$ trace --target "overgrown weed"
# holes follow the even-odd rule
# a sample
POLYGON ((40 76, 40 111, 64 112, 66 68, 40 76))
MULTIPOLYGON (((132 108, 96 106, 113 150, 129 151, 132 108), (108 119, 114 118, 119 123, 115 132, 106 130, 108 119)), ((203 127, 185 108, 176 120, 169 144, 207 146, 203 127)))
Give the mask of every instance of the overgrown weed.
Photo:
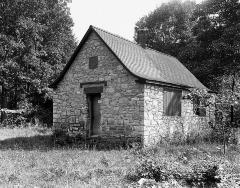
POLYGON ((0 152, 0 187, 11 187, 15 186, 30 187, 103 187, 136 187, 140 178, 150 178, 158 181, 157 183, 163 187, 172 187, 189 186, 202 187, 204 186, 237 187, 238 185, 240 170, 240 157, 239 150, 236 146, 227 147, 225 156, 223 153, 223 147, 217 144, 201 143, 190 145, 191 144, 171 145, 160 145, 156 147, 144 148, 134 147, 129 149, 118 148, 117 150, 81 149, 75 146, 54 146, 52 140, 44 139, 50 136, 49 131, 43 132, 32 128, 31 130, 27 130, 27 135, 23 130, 19 130, 18 135, 16 128, 13 132, 14 138, 11 137, 11 130, 4 130, 2 134, 8 134, 9 138, 4 137, 0 142, 1 151, 0 152), (36 138, 28 140, 32 137, 36 138), (213 184, 206 184, 210 182, 213 184))

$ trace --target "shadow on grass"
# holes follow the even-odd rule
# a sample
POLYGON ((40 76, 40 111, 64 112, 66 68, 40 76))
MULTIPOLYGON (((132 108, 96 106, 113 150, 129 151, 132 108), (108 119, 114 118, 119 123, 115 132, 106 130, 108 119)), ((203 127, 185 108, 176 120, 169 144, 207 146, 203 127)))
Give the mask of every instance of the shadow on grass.
POLYGON ((54 140, 52 135, 35 135, 37 136, 27 137, 19 137, 11 138, 3 140, 0 141, 0 150, 5 150, 9 149, 16 150, 50 150, 55 148, 54 140))
POLYGON ((97 143, 85 142, 83 140, 79 140, 77 141, 73 138, 68 136, 64 136, 57 138, 52 135, 34 135, 36 136, 26 137, 19 137, 9 138, 2 140, 0 140, 0 151, 3 150, 25 150, 29 151, 36 150, 44 151, 56 149, 81 149, 86 150, 86 149, 90 150, 94 149, 95 150, 104 150, 119 149, 119 147, 109 147, 109 146, 113 144, 108 144, 107 146, 103 145, 106 143, 100 143, 102 142, 97 143))
POLYGON ((119 137, 107 138, 109 137, 93 137, 86 139, 79 137, 72 137, 68 135, 64 134, 47 134, 43 135, 37 135, 25 137, 22 136, 9 138, 0 141, 0 150, 42 150, 47 151, 45 150, 62 149, 68 149, 99 150, 118 150, 134 148, 139 148, 141 147, 140 143, 139 138, 132 138, 126 139, 124 136, 123 138, 119 137))

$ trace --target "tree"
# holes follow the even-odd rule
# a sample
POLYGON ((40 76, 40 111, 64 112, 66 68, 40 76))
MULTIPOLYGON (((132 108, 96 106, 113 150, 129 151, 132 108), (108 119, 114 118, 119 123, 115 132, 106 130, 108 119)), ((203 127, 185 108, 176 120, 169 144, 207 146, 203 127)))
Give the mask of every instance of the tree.
POLYGON ((182 4, 180 0, 174 0, 166 4, 163 4, 148 15, 143 17, 136 23, 135 32, 135 39, 137 43, 145 43, 149 47, 159 51, 167 53, 175 56, 179 53, 179 49, 186 44, 191 37, 191 26, 190 17, 195 6, 195 3, 190 1, 186 1, 182 4))
POLYGON ((139 44, 144 43, 148 46, 155 49, 175 56, 205 85, 212 90, 218 92, 216 99, 217 110, 222 113, 223 120, 219 125, 224 127, 223 132, 225 135, 225 127, 232 127, 234 120, 234 115, 239 114, 240 94, 239 86, 240 78, 240 0, 206 0, 197 5, 189 1, 182 3, 179 1, 173 1, 167 4, 164 4, 137 22, 135 32, 135 39, 139 44))
POLYGON ((232 78, 228 76, 224 76, 226 77, 222 77, 222 83, 219 89, 221 92, 213 94, 204 89, 191 89, 191 92, 186 96, 193 101, 193 105, 196 98, 201 101, 201 105, 206 108, 212 109, 211 111, 215 113, 214 119, 210 120, 209 124, 211 127, 213 132, 212 139, 215 141, 221 141, 224 145, 224 154, 225 150, 226 144, 240 143, 239 136, 238 137, 240 124, 239 120, 240 98, 240 80, 238 77, 232 78), (238 118, 233 117, 233 110, 239 114, 234 115, 238 118), (237 80, 233 85, 233 79, 237 80))
POLYGON ((46 97, 48 93, 48 85, 62 68, 76 44, 71 29, 73 22, 70 16, 69 8, 67 6, 68 0, 0 0, 0 79, 4 84, 6 107, 14 109, 18 107, 19 103, 27 99, 33 103, 38 104, 42 102, 42 98, 46 97))
POLYGON ((193 25, 192 30, 193 37, 193 41, 184 48, 179 56, 186 64, 192 64, 192 72, 204 83, 212 89, 218 91, 220 82, 223 76, 230 75, 231 77, 239 72, 240 52, 240 4, 238 0, 205 0, 202 4, 198 5, 194 11, 192 18, 193 25))
POLYGON ((228 75, 231 77, 239 72, 240 52, 240 2, 237 0, 206 0, 197 5, 195 3, 188 1, 182 2, 174 0, 167 4, 163 4, 148 15, 143 17, 137 22, 135 30, 135 40, 139 43, 144 43, 148 46, 154 49, 177 57, 201 82, 214 91, 218 91, 221 84, 222 77, 228 75))

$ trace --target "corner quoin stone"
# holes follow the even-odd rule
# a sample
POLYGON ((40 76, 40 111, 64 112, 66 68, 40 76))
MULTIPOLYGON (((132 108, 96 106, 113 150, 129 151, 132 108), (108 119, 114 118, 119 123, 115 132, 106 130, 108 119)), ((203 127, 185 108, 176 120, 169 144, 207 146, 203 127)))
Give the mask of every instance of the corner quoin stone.
MULTIPOLYGON (((207 124, 209 118, 203 117, 199 117, 193 114, 193 105, 190 101, 185 99, 181 101, 182 107, 182 117, 169 117, 163 115, 163 87, 140 83, 136 82, 136 78, 126 70, 114 55, 96 34, 92 32, 63 78, 54 91, 53 98, 53 120, 54 128, 64 130, 72 134, 80 134, 85 137, 89 135, 90 124, 86 95, 84 92, 84 87, 100 86, 97 84, 91 84, 80 87, 80 83, 101 82, 106 80, 107 86, 100 84, 104 88, 101 94, 100 107, 101 118, 100 131, 100 136, 114 136, 141 137, 144 145, 149 146, 165 140, 174 139, 176 133, 180 133, 186 136, 193 133, 200 134, 206 134, 208 129, 207 124), (89 57, 98 56, 98 65, 96 69, 89 69, 89 57)), ((186 94, 184 90, 181 93, 186 94)))

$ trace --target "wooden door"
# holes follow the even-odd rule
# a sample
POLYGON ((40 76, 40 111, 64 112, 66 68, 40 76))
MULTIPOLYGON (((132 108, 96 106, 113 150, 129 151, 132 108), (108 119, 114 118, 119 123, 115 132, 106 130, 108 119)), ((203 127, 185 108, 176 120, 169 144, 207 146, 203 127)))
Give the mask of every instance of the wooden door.
POLYGON ((101 97, 101 95, 99 94, 89 94, 88 97, 89 112, 90 122, 90 135, 99 135, 100 133, 100 122, 101 118, 100 111, 100 105, 99 101, 101 97))

